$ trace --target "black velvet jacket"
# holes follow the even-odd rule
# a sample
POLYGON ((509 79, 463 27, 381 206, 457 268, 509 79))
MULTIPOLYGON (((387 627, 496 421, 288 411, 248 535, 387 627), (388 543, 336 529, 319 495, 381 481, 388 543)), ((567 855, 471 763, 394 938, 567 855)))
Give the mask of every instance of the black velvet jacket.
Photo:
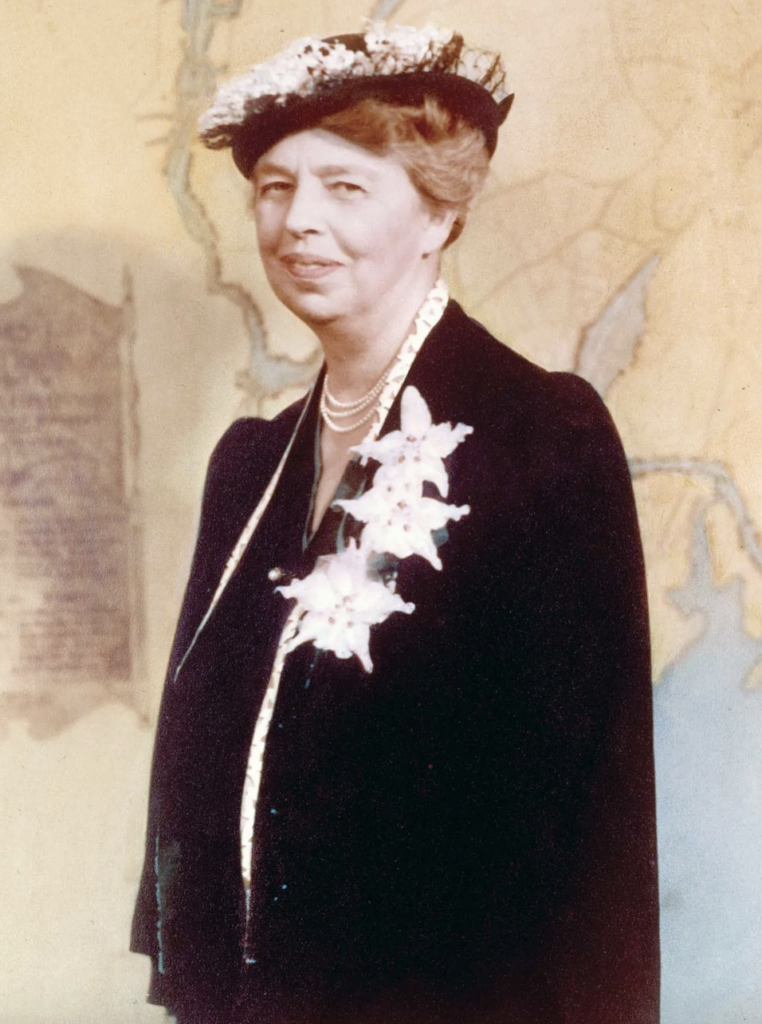
MULTIPOLYGON (((650 673, 644 571, 630 478, 615 428, 597 394, 578 377, 545 372, 505 348, 451 301, 407 376, 427 401, 434 421, 471 424, 473 432, 447 460, 451 503, 471 507, 440 548, 441 572, 416 555, 400 562, 398 591, 416 612, 393 615, 371 631, 372 672, 305 643, 287 659, 267 745, 256 827, 252 900, 247 912, 240 877, 238 829, 241 794, 250 739, 288 606, 266 575, 274 566, 301 578, 311 570, 328 526, 304 547, 314 475, 315 400, 311 402, 277 491, 240 565, 176 676, 236 541, 280 459, 304 403, 296 404, 273 421, 240 420, 226 433, 210 461, 197 548, 173 650, 156 739, 145 870, 134 921, 133 948, 154 958, 152 997, 194 1024, 654 1024, 658 1019, 658 931, 650 673)), ((399 428, 399 396, 382 432, 399 428)))

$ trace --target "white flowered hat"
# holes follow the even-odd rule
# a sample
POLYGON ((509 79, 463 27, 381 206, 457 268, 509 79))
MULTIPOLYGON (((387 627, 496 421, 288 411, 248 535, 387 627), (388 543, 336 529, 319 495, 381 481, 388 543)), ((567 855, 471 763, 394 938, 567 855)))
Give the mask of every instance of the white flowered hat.
POLYGON ((506 86, 506 73, 499 54, 466 46, 462 37, 450 29, 399 27, 391 28, 372 22, 363 34, 300 39, 269 61, 253 66, 244 74, 223 85, 199 122, 199 136, 208 148, 231 147, 237 168, 248 178, 257 159, 283 136, 310 127, 322 116, 333 113, 369 96, 395 103, 417 103, 431 93, 482 131, 490 156, 495 150, 498 128, 506 118, 513 99, 506 86))

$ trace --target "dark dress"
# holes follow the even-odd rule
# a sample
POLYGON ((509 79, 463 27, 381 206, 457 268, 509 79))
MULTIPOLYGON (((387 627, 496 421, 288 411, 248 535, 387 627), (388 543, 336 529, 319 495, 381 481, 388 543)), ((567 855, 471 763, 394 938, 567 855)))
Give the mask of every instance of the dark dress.
MULTIPOLYGON (((183 1024, 651 1024, 658 1020, 658 927, 650 672, 644 571, 630 478, 614 425, 596 393, 577 376, 547 373, 505 348, 451 301, 407 376, 428 403, 434 422, 468 423, 474 431, 447 459, 451 503, 472 509, 440 542, 441 572, 416 555, 399 564, 398 592, 417 607, 411 615, 394 614, 371 631, 373 671, 304 643, 286 661, 267 745, 255 832, 252 900, 247 914, 239 863, 239 810, 250 739, 290 602, 274 591, 271 568, 303 579, 319 554, 334 549, 340 516, 331 511, 312 540, 305 534, 315 482, 316 400, 312 399, 273 499, 222 598, 176 675, 238 537, 285 449, 304 404, 299 402, 271 422, 241 419, 225 434, 210 462, 196 552, 173 650, 156 739, 145 868, 133 928, 133 949, 153 957, 152 1000, 173 1008, 183 1024)), ((399 396, 381 433, 399 428, 399 396)))

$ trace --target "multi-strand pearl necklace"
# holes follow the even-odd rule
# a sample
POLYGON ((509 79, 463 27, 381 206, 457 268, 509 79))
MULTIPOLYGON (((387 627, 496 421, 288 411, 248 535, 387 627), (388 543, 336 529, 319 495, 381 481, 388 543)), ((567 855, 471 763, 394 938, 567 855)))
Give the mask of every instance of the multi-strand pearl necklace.
POLYGON ((329 389, 327 372, 324 380, 320 400, 320 410, 323 420, 328 428, 337 433, 350 433, 369 421, 375 412, 376 405, 397 357, 395 358, 372 388, 358 399, 351 402, 343 402, 332 395, 329 389))

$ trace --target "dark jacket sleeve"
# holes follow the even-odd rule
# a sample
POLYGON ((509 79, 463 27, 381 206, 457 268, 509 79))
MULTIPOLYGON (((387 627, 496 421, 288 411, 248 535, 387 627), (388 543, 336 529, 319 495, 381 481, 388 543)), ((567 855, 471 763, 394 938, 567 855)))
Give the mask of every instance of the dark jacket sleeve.
MULTIPOLYGON (((524 891, 536 899, 536 980, 539 1004, 547 1003, 548 1019, 571 1024, 654 1024, 658 1019, 658 917, 650 659, 644 566, 630 476, 620 441, 605 406, 590 386, 573 375, 553 374, 549 389, 552 428, 543 435, 533 454, 535 487, 523 571, 500 583, 509 593, 517 580, 522 582, 507 604, 521 637, 511 655, 527 706, 519 742, 526 745, 526 757, 511 755, 512 779, 504 777, 501 785, 520 795, 524 891)), ((495 723, 516 712, 503 707, 495 723)))
MULTIPOLYGON (((159 728, 154 752, 149 799, 145 860, 133 919, 130 945, 131 951, 151 956, 152 974, 149 995, 150 1002, 171 1007, 172 999, 165 980, 161 941, 161 890, 159 847, 159 811, 160 793, 167 790, 170 783, 162 757, 161 724, 173 717, 174 689, 172 684, 178 666, 193 637, 214 593, 231 550, 252 506, 258 482, 256 473, 243 494, 241 490, 242 465, 246 465, 251 476, 251 454, 258 449, 262 423, 254 420, 239 420, 231 426, 218 443, 210 459, 206 476, 198 531, 190 573, 172 648, 159 717, 159 728)), ((270 466, 266 458, 262 468, 265 473, 270 466)))

